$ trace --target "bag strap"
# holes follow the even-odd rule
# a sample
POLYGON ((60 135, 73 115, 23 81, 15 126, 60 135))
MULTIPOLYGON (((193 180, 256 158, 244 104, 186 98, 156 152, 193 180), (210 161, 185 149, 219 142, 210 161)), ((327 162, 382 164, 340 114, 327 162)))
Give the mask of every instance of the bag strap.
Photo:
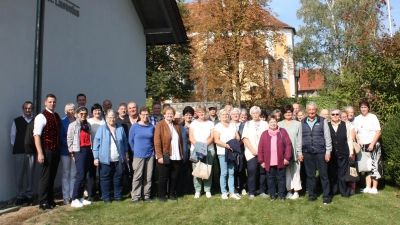
MULTIPOLYGON (((119 152, 120 153, 119 148, 119 146, 114 136, 113 136, 111 131, 108 126, 107 122, 104 124, 106 125, 106 129, 110 132, 110 135, 114 142, 117 148, 118 154, 119 152)), ((120 154, 119 153, 120 158, 120 160, 123 164, 124 163, 122 159, 122 158, 121 154, 120 154)), ((116 132, 115 133, 116 135, 116 132)))

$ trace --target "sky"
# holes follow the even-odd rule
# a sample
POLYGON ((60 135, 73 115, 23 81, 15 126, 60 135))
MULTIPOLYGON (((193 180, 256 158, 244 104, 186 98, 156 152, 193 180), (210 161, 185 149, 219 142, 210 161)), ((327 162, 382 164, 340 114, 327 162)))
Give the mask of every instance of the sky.
MULTIPOLYGON (((272 0, 270 6, 274 13, 278 14, 278 18, 284 22, 292 26, 297 30, 302 23, 302 21, 297 19, 296 12, 301 7, 300 0, 272 0)), ((392 18, 397 26, 392 28, 393 34, 395 31, 399 31, 400 23, 400 0, 390 0, 390 5, 392 9, 391 14, 392 18)), ((386 19, 385 27, 389 28, 389 23, 386 19)), ((186 0, 186 2, 192 2, 196 0, 186 0)), ((298 38, 295 38, 295 42, 300 41, 298 38)))

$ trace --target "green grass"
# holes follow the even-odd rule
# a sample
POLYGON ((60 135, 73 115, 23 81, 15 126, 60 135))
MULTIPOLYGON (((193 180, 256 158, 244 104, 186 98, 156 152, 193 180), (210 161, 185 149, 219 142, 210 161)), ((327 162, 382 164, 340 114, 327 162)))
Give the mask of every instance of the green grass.
POLYGON ((272 202, 267 199, 257 198, 249 201, 248 196, 242 196, 241 200, 228 199, 223 201, 220 194, 213 195, 212 199, 207 199, 203 194, 200 199, 194 199, 192 195, 187 195, 176 202, 170 201, 163 203, 156 200, 151 203, 141 202, 135 205, 131 204, 130 199, 120 202, 114 202, 109 206, 100 201, 79 209, 73 209, 69 206, 63 206, 49 213, 44 213, 25 222, 28 223, 55 224, 400 224, 400 198, 395 197, 396 189, 386 186, 378 195, 362 194, 357 194, 346 199, 336 195, 330 205, 323 205, 321 195, 316 202, 307 202, 307 196, 302 196, 296 200, 277 201, 272 202))

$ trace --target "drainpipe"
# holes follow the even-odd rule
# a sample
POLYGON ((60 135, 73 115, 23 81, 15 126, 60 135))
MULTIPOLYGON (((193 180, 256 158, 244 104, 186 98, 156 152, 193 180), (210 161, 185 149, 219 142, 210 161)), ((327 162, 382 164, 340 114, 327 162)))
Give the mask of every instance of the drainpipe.
POLYGON ((37 0, 36 26, 35 39, 35 45, 34 68, 33 91, 33 103, 35 107, 35 112, 37 116, 41 111, 41 106, 40 108, 41 103, 42 77, 43 43, 43 38, 44 18, 45 4, 45 0, 37 0))

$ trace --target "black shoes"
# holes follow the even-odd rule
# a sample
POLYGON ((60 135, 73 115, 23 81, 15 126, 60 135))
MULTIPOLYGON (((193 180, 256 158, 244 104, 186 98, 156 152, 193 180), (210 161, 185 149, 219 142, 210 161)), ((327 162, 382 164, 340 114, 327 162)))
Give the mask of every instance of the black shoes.
POLYGON ((120 202, 124 201, 121 199, 115 199, 115 201, 120 202))
POLYGON ((89 196, 88 201, 92 202, 96 200, 95 199, 94 197, 90 197, 89 196))
POLYGON ((16 206, 20 206, 24 204, 24 199, 17 199, 16 203, 15 204, 16 206))
POLYGON ((107 204, 111 204, 111 201, 109 200, 105 200, 104 203, 107 204))
POLYGON ((309 196, 308 201, 315 201, 317 199, 314 197, 310 197, 309 196))
POLYGON ((149 203, 153 201, 152 200, 151 198, 146 198, 144 201, 149 203))
POLYGON ((52 209, 49 204, 45 203, 44 204, 40 204, 39 207, 39 209, 44 210, 51 210, 52 209))
POLYGON ((280 202, 281 201, 285 201, 285 197, 279 197, 280 202))
POLYGON ((27 198, 26 201, 27 205, 29 206, 33 206, 33 199, 31 198, 27 198))
POLYGON ((169 200, 173 201, 177 201, 178 200, 176 195, 173 195, 169 197, 169 200))
POLYGON ((274 196, 270 196, 270 201, 275 201, 276 199, 276 197, 274 196))
POLYGON ((329 198, 324 198, 323 200, 323 204, 330 204, 331 203, 331 199, 329 198))
POLYGON ((159 201, 163 202, 167 202, 167 200, 164 196, 164 198, 162 198, 160 196, 159 201))

